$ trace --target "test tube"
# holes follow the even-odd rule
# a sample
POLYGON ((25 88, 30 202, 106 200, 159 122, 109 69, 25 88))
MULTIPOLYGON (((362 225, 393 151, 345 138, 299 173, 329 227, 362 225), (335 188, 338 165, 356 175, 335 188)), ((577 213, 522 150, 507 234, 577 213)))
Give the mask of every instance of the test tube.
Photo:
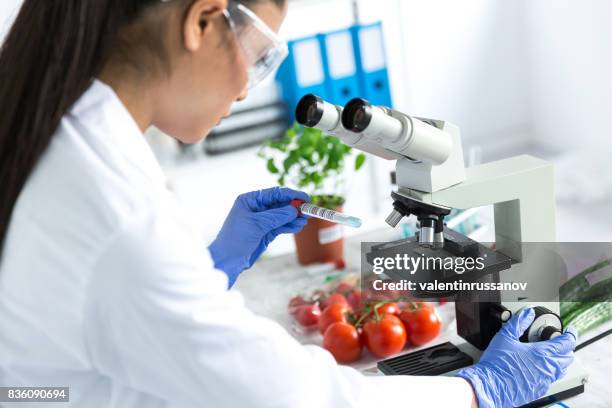
POLYGON ((300 213, 313 217, 348 226, 358 228, 362 225, 361 219, 343 214, 339 212, 321 207, 295 199, 291 204, 298 209, 300 213))

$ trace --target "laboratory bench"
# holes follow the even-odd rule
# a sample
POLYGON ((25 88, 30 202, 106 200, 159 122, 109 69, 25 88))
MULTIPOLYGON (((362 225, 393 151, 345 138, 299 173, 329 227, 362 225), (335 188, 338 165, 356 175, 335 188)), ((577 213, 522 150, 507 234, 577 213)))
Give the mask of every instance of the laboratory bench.
MULTIPOLYGON (((329 279, 329 273, 313 273, 306 268, 299 266, 294 252, 286 255, 264 258, 257 262, 252 268, 241 275, 234 289, 242 293, 249 308, 257 314, 275 320, 302 344, 322 345, 322 337, 317 330, 305 331, 297 325, 287 311, 287 304, 291 297, 297 294, 307 294, 324 285, 329 279)), ((577 354, 589 374, 589 380, 584 393, 564 401, 569 407, 602 408, 611 406, 612 401, 608 375, 609 365, 612 360, 612 337, 609 336, 581 350, 577 354)), ((351 237, 345 241, 345 256, 348 268, 342 273, 348 276, 360 273, 361 242, 385 242, 395 239, 393 231, 387 228, 351 237)), ((443 322, 443 327, 438 339, 420 348, 425 348, 448 341, 457 343, 462 341, 456 333, 456 325, 453 303, 437 307, 443 322)), ((379 374, 376 366, 377 360, 365 350, 362 359, 350 365, 368 375, 379 374)), ((410 348, 401 353, 420 349, 410 348)))

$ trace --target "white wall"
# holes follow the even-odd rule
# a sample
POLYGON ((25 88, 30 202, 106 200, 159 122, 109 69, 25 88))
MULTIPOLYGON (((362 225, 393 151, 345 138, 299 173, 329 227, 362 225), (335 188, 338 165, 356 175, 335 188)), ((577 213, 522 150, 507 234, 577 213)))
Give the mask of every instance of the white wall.
POLYGON ((501 140, 506 137, 525 137, 529 129, 528 103, 525 83, 527 78, 524 28, 522 12, 522 1, 507 2, 484 0, 431 0, 425 1, 410 0, 402 2, 403 43, 396 42, 406 53, 406 110, 416 115, 445 119, 461 126, 464 141, 501 140))
POLYGON ((593 149, 612 149, 612 115, 610 111, 612 95, 612 26, 611 22, 612 4, 609 0, 535 0, 524 3, 529 41, 527 45, 530 51, 530 94, 534 135, 537 142, 555 150, 579 149, 585 147, 593 149))
POLYGON ((18 9, 22 2, 21 0, 0 0, 0 42, 1 42, 9 28, 16 14, 18 9))
MULTIPOLYGON (((361 21, 367 22, 382 20, 384 24, 394 100, 399 108, 411 114, 453 121, 461 127, 466 140, 480 141, 491 138, 503 138, 510 135, 524 139, 528 137, 530 122, 527 92, 528 73, 523 0, 507 2, 484 0, 359 0, 361 21)), ((348 26, 352 21, 350 0, 314 0, 293 2, 282 34, 292 37, 348 26)))

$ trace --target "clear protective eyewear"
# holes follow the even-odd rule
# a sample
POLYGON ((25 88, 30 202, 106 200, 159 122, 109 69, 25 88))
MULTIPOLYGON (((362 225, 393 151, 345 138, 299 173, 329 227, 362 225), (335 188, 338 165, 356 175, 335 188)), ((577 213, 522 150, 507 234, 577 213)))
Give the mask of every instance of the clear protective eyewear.
POLYGON ((230 1, 228 7, 223 13, 231 30, 235 35, 240 48, 249 68, 249 77, 248 88, 252 88, 258 84, 276 69, 279 67, 288 54, 288 48, 287 43, 280 38, 273 30, 252 11, 243 5, 234 1, 230 1))

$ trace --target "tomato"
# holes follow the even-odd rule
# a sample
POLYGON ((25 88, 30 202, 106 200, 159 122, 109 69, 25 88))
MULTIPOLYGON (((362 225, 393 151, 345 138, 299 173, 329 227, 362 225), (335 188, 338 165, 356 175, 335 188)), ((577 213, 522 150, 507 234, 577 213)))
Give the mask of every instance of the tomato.
POLYGON ((318 325, 320 333, 324 334, 326 329, 332 324, 338 322, 348 322, 348 315, 351 311, 350 306, 341 303, 337 303, 329 306, 323 311, 319 319, 318 325))
POLYGON ((413 310, 419 308, 425 308, 434 309, 434 308, 433 304, 429 302, 417 301, 412 301, 408 302, 402 302, 398 303, 400 310, 400 311, 407 310, 413 310))
POLYGON ((384 292, 380 291, 370 290, 368 289, 363 292, 363 297, 366 302, 370 302, 385 301, 390 299, 387 296, 384 292))
POLYGON ((392 302, 390 303, 385 303, 378 307, 377 312, 381 315, 385 314, 389 314, 398 316, 400 313, 400 309, 397 303, 392 302))
POLYGON ((357 311, 353 312, 353 318, 355 322, 355 326, 359 328, 361 328, 366 321, 367 321, 371 314, 371 310, 370 310, 366 308, 359 308, 361 309, 357 309, 357 311))
POLYGON ((406 331, 400 319, 394 315, 388 314, 370 320, 363 326, 363 339, 367 347, 373 355, 380 358, 384 358, 400 352, 404 348, 406 341, 406 331))
POLYGON ((350 307, 350 306, 345 296, 341 294, 337 293, 335 293, 325 299, 321 302, 321 309, 324 310, 328 307, 333 304, 342 304, 347 306, 350 307))
POLYGON ((402 311, 399 316, 405 327, 408 337, 408 341, 415 346, 420 346, 432 340, 437 337, 441 330, 442 323, 436 311, 432 307, 419 305, 418 307, 402 311))
POLYGON ((319 320, 321 313, 319 306, 315 303, 316 304, 310 304, 298 306, 295 313, 295 317, 298 323, 302 326, 306 328, 312 328, 318 325, 319 320))
POLYGON ((311 296, 312 301, 321 301, 321 300, 326 298, 327 297, 327 293, 324 291, 320 289, 318 289, 314 291, 311 296))
POLYGON ((432 310, 434 310, 434 305, 430 302, 417 302, 417 306, 418 305, 421 307, 428 308, 432 310))
POLYGON ((401 310, 398 304, 394 302, 378 302, 376 303, 371 303, 359 311, 357 320, 362 319, 360 320, 364 322, 376 315, 373 309, 376 309, 379 316, 389 314, 393 315, 398 316, 401 310))
POLYGON ((354 285, 352 285, 346 282, 342 282, 336 287, 335 292, 340 294, 345 295, 348 293, 349 293, 354 289, 354 285))
POLYGON ((293 315, 297 312, 297 308, 300 306, 307 304, 306 300, 301 296, 300 297, 299 295, 294 297, 289 301, 288 308, 289 313, 293 315))
POLYGON ((356 310, 360 308, 362 304, 362 294, 361 290, 357 289, 353 289, 349 294, 347 298, 348 302, 354 310, 356 310))
POLYGON ((340 322, 336 322, 329 326, 325 332, 323 342, 323 347, 332 353, 337 362, 347 364, 355 361, 360 358, 362 351, 362 345, 359 334, 356 328, 348 323, 340 322))

